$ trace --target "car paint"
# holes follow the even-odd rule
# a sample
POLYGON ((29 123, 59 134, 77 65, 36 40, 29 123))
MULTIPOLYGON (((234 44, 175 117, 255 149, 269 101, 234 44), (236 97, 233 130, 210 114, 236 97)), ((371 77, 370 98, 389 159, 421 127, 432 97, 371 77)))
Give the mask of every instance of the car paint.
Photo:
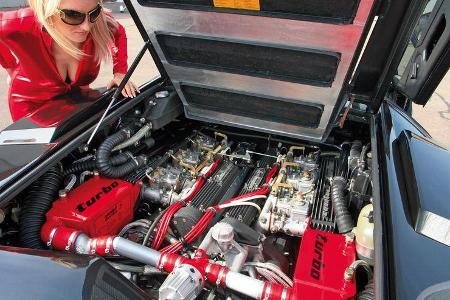
POLYGON ((119 299, 119 297, 130 299, 149 299, 149 296, 139 289, 101 258, 93 256, 74 255, 61 252, 56 252, 1 246, 0 251, 0 258, 1 264, 0 281, 2 285, 1 299, 99 299, 107 295, 119 299))
MULTIPOLYGON (((389 288, 385 290, 386 294, 381 298, 412 299, 417 298, 423 290, 429 287, 449 280, 450 274, 450 250, 448 246, 419 233, 414 229, 408 221, 408 213, 405 209, 404 201, 410 201, 402 195, 399 183, 404 180, 395 165, 399 155, 395 148, 398 139, 403 132, 407 130, 425 138, 430 138, 429 134, 417 123, 396 105, 390 102, 384 102, 381 107, 379 127, 377 133, 380 183, 381 191, 380 197, 381 211, 383 222, 382 240, 385 253, 384 268, 385 282, 389 288)), ((421 175, 422 182, 433 185, 437 189, 435 194, 448 195, 448 178, 435 177, 433 165, 430 165, 427 173, 421 175)), ((434 153, 421 153, 421 158, 426 160, 429 155, 434 153)), ((441 201, 446 198, 435 198, 427 201, 441 201)), ((436 150, 442 149, 437 144, 436 150)), ((450 160, 450 153, 446 159, 450 160)))

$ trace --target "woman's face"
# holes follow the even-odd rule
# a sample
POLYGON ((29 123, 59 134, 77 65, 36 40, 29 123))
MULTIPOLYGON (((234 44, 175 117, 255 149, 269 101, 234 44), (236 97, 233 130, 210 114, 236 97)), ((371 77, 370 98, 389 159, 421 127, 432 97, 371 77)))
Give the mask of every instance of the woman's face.
MULTIPOLYGON (((54 17, 53 21, 54 27, 57 31, 70 41, 77 45, 84 42, 86 39, 90 30, 94 24, 89 21, 89 17, 87 15, 84 20, 81 24, 77 25, 70 25, 65 23, 61 18, 58 12, 54 17)), ((59 7, 58 6, 59 10, 69 10, 79 12, 85 14, 95 9, 99 4, 98 0, 61 0, 59 7)))

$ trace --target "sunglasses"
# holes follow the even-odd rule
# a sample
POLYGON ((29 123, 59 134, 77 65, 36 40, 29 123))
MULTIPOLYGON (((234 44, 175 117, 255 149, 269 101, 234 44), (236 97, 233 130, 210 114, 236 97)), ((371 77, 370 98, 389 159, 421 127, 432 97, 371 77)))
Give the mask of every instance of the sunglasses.
POLYGON ((103 8, 99 3, 97 7, 90 11, 86 13, 83 13, 75 10, 67 9, 58 9, 61 20, 65 23, 69 25, 78 25, 82 24, 85 20, 87 16, 90 23, 95 23, 98 18, 100 15, 103 8))

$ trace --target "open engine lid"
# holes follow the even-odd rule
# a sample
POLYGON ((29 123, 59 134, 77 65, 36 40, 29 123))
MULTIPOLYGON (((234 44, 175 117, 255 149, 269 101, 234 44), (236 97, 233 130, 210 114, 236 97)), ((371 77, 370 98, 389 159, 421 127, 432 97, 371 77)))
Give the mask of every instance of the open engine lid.
POLYGON ((136 23, 145 29, 166 71, 182 100, 187 118, 235 126, 277 134, 317 141, 325 139, 346 99, 345 89, 355 61, 358 47, 375 0, 228 0, 131 0, 126 2, 136 23))

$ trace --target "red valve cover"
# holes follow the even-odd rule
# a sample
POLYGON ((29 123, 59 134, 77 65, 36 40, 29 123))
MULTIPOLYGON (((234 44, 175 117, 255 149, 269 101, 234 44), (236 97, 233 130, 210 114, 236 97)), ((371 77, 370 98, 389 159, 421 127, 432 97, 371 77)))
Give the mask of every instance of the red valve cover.
POLYGON ((128 223, 132 221, 134 208, 136 202, 141 188, 140 184, 132 184, 121 180, 105 178, 95 176, 90 179, 69 193, 66 197, 62 197, 53 203, 52 207, 47 214, 47 222, 51 222, 56 225, 62 225, 79 230, 91 237, 95 237, 103 235, 115 235, 128 223))
POLYGON ((312 229, 308 226, 302 239, 294 277, 294 299, 346 299, 354 297, 356 293, 356 286, 353 280, 346 281, 344 278, 344 272, 355 260, 355 246, 354 241, 346 242, 345 235, 331 233, 312 229))

